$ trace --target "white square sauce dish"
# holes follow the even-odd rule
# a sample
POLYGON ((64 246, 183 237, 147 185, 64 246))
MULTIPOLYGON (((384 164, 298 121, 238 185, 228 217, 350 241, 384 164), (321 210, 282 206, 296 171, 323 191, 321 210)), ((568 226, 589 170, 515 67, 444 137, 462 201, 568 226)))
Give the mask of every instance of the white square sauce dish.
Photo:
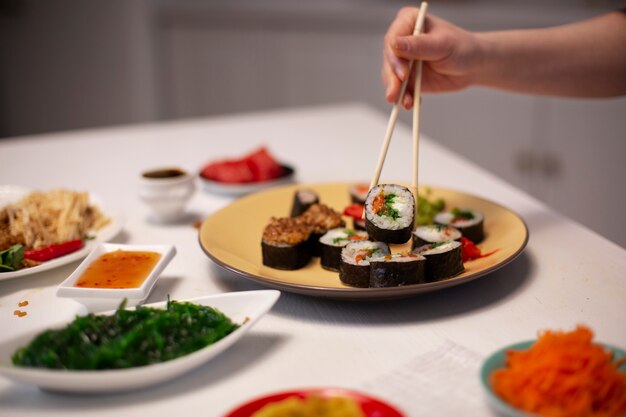
POLYGON ((87 307, 89 312, 112 310, 116 309, 125 298, 128 306, 134 306, 143 302, 147 298, 163 270, 176 254, 176 248, 172 245, 137 245, 102 243, 97 246, 69 277, 58 286, 57 297, 71 298, 87 307))

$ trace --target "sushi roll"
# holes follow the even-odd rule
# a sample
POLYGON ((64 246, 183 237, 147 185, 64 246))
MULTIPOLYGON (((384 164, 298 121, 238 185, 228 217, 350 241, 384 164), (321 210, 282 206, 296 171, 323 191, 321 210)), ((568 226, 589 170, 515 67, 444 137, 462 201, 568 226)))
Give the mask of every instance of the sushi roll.
POLYGON ((388 243, 406 243, 411 237, 414 224, 415 208, 415 200, 411 191, 407 188, 399 185, 391 184, 381 184, 372 188, 368 194, 365 206, 365 211, 366 229, 371 239, 388 243))
POLYGON ((340 272, 339 276, 341 281, 345 284, 357 287, 365 288, 369 287, 370 277, 370 259, 375 256, 383 256, 391 253, 387 244, 382 242, 363 241, 349 242, 343 249, 341 253, 341 257, 340 272))
POLYGON ((454 208, 453 210, 446 212, 442 212, 436 215, 434 219, 437 224, 452 226, 460 230, 463 236, 475 243, 480 243, 484 238, 484 226, 483 228, 484 219, 483 214, 479 212, 471 210, 454 208))
POLYGON ((366 227, 365 225, 366 221, 363 219, 359 219, 353 218, 353 229, 356 230, 362 231, 366 231, 366 227))
POLYGON ((341 260, 341 251, 347 244, 353 241, 361 241, 368 240, 368 236, 366 232, 360 231, 357 232, 349 229, 341 228, 336 228, 330 230, 320 238, 320 246, 321 250, 320 255, 321 266, 326 269, 339 272, 341 260))
POLYGON ((355 204, 359 204, 364 205, 369 191, 369 184, 365 184, 359 183, 360 184, 355 184, 351 186, 349 191, 350 195, 351 202, 355 204))
POLYGON ((441 242, 421 246, 411 252, 421 255, 426 258, 425 267, 425 277, 427 282, 438 281, 455 276, 463 272, 464 268, 462 260, 462 246, 460 242, 457 241, 441 242))
POLYGON ((337 212, 331 208, 323 204, 313 204, 307 211, 297 218, 298 219, 312 228, 312 232, 309 240, 313 256, 320 256, 321 249, 319 240, 325 233, 334 228, 345 227, 345 222, 342 217, 341 213, 337 212))
POLYGON ((296 217, 302 214, 308 210, 313 204, 319 204, 319 198, 318 194, 314 191, 310 189, 298 189, 294 194, 294 195, 290 217, 296 217))
POLYGON ((294 270, 302 268, 310 261, 311 257, 309 238, 312 232, 312 227, 294 218, 272 218, 264 230, 261 244, 262 248, 262 260, 263 264, 272 268, 286 270, 294 270))
POLYGON ((461 232, 457 229, 453 227, 439 224, 432 224, 434 225, 418 226, 413 232, 412 249, 428 244, 440 242, 452 241, 459 240, 462 236, 461 232))
POLYGON ((419 254, 409 253, 402 254, 398 253, 374 258, 370 261, 370 277, 369 286, 375 288, 409 285, 416 284, 424 282, 425 257, 419 254))

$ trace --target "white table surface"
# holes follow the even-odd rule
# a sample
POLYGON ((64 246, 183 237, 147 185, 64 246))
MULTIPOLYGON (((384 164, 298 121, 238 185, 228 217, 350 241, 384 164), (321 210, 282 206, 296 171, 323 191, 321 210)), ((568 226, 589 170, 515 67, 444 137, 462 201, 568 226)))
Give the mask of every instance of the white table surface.
MULTIPOLYGON (((421 182, 461 190, 495 201, 521 214, 531 231, 528 246, 518 259, 493 274, 461 286, 397 301, 373 302, 334 301, 283 293, 276 306, 236 346, 195 371, 159 386, 125 394, 97 396, 77 396, 50 394, 0 378, 0 415, 38 416, 113 415, 118 417, 144 415, 154 416, 191 415, 220 416, 240 403, 265 393, 301 387, 340 386, 382 395, 412 416, 450 415, 457 406, 467 417, 490 414, 479 388, 478 363, 492 351, 514 342, 532 338, 542 329, 571 329, 580 322, 593 327, 598 340, 626 348, 626 251, 560 214, 426 137, 421 140, 421 182), (440 349, 458 350, 467 362, 463 369, 442 365, 439 373, 426 370, 440 349), (442 395, 439 385, 455 381, 466 391, 442 395), (415 400, 392 387, 405 377, 415 400), (409 386, 422 376, 427 380, 417 386, 409 386)), ((218 267, 201 251, 192 222, 228 204, 232 200, 198 191, 190 203, 188 218, 178 224, 165 226, 147 222, 148 211, 136 196, 140 171, 152 167, 177 165, 194 172, 207 161, 229 156, 240 156, 264 143, 280 159, 296 165, 299 182, 367 181, 372 175, 388 116, 356 104, 350 104, 240 115, 0 140, 0 183, 43 189, 58 187, 89 190, 100 195, 107 205, 117 207, 125 214, 124 232, 114 241, 132 243, 173 243, 179 251, 147 301, 161 301, 169 292, 175 300, 202 295, 263 288, 218 267)), ((80 307, 73 301, 54 297, 55 287, 77 266, 77 262, 58 269, 0 283, 0 339, 60 317, 72 317, 80 307), (28 316, 20 318, 13 315, 18 300, 29 299, 28 316)), ((410 127, 398 125, 381 180, 394 181, 410 179, 410 127)))

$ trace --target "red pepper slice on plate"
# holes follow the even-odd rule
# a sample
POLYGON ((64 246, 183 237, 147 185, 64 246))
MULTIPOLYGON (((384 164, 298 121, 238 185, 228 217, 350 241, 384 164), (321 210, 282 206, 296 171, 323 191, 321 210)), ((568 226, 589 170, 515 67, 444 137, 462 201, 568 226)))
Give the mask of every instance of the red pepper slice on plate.
POLYGON ((24 258, 39 262, 44 262, 79 250, 83 245, 83 240, 77 239, 57 244, 55 244, 39 249, 28 250, 24 251, 24 258))
POLYGON ((362 218, 363 214, 364 206, 360 204, 355 203, 350 205, 345 208, 343 214, 352 218, 360 220, 362 218))
POLYGON ((481 257, 481 250, 470 240, 462 236, 460 240, 462 244, 462 259, 464 263, 470 260, 477 259, 481 257))
POLYGON ((484 254, 482 253, 481 249, 476 246, 472 241, 462 236, 460 240, 462 244, 462 261, 467 262, 471 260, 487 257, 493 254, 499 250, 497 249, 491 252, 484 254))

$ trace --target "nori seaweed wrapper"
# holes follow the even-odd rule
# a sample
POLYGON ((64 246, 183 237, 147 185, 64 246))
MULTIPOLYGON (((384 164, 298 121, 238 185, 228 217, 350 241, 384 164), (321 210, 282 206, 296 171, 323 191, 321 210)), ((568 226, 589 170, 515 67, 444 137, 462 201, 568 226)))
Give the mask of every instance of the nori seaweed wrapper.
POLYGON ((404 228, 395 230, 387 229, 383 229, 378 227, 366 217, 365 222, 366 230, 371 240, 384 242, 386 243, 401 244, 407 242, 411 238, 413 226, 413 223, 404 228))
POLYGON ((310 244, 306 241, 296 245, 291 245, 279 246, 268 244, 262 240, 262 255, 263 265, 265 265, 272 268, 284 270, 296 270, 305 266, 311 260, 310 244))
POLYGON ((297 190, 294 195, 290 217, 296 217, 302 214, 308 210, 313 204, 319 204, 319 196, 313 190, 305 189, 302 190, 297 190), (309 193, 315 198, 310 201, 304 201, 301 195, 302 192, 309 193))
POLYGON ((356 241, 348 243, 342 250, 340 269, 340 280, 345 284, 363 288, 369 287, 370 273, 370 267, 369 260, 374 256, 384 256, 390 254, 390 250, 387 244, 380 242, 374 242, 370 240, 364 241, 356 241), (351 259, 347 263, 346 259, 351 259))
POLYGON ((463 272, 464 268, 462 260, 462 246, 458 244, 458 246, 442 253, 430 254, 426 254, 420 253, 420 249, 424 248, 424 247, 416 249, 414 253, 422 254, 426 258, 425 267, 425 277, 427 282, 433 282, 453 277, 463 272))
POLYGON ((369 287, 376 288, 391 287, 423 283, 425 279, 425 260, 421 257, 410 261, 398 262, 387 260, 374 260, 370 261, 370 276, 369 287))
POLYGON ((337 272, 340 270, 341 260, 341 253, 344 246, 339 246, 329 245, 319 242, 320 248, 320 260, 321 266, 325 269, 337 272))
POLYGON ((320 242, 320 238, 328 231, 324 231, 324 233, 317 233, 313 232, 310 236, 307 243, 310 252, 312 256, 316 257, 320 257, 322 252, 322 243, 320 242))
POLYGON ((352 286, 361 288, 365 288, 369 287, 370 275, 370 265, 358 265, 350 264, 342 260, 341 259, 340 266, 340 271, 339 278, 344 284, 352 286))
POLYGON ((367 197, 367 193, 369 192, 369 184, 354 184, 350 189, 350 201, 354 204, 359 204, 364 205, 367 197))
POLYGON ((412 237, 413 238, 411 248, 411 250, 414 250, 422 246, 432 243, 422 239, 416 235, 414 233, 412 237))
POLYGON ((472 241, 473 243, 477 244, 484 240, 484 220, 481 220, 480 222, 474 225, 466 227, 460 228, 459 229, 464 237, 472 241))
POLYGON ((356 230, 360 230, 365 231, 366 229, 365 224, 365 220, 363 219, 357 219, 353 218, 353 229, 356 230))

